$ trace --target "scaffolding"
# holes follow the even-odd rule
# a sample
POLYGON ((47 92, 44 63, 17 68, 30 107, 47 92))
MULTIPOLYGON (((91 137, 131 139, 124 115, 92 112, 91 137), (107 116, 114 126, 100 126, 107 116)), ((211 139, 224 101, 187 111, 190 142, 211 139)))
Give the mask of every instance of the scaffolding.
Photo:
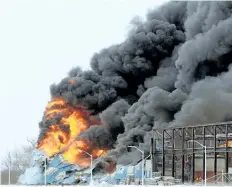
POLYGON ((196 142, 198 142, 206 147, 207 156, 213 157, 213 173, 216 177, 218 170, 218 165, 217 161, 219 157, 223 157, 225 160, 225 173, 228 173, 229 165, 229 153, 232 152, 232 148, 231 144, 232 140, 232 121, 229 122, 219 123, 199 125, 178 127, 164 129, 153 129, 153 137, 151 141, 152 165, 152 171, 154 172, 161 171, 163 177, 167 174, 175 178, 181 179, 182 183, 187 182, 195 182, 195 162, 196 158, 202 155, 202 177, 204 181, 206 177, 205 174, 205 149, 196 142))

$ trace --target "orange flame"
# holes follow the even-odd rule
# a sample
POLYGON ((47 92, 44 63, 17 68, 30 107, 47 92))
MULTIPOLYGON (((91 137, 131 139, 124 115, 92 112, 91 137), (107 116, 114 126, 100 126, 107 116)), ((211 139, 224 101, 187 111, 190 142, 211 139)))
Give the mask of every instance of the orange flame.
POLYGON ((68 82, 73 85, 76 83, 76 80, 72 79, 71 78, 68 82))
POLYGON ((89 166, 90 164, 90 160, 89 155, 88 155, 84 152, 81 150, 88 150, 87 152, 91 154, 95 158, 100 156, 106 153, 105 152, 104 150, 96 149, 92 149, 91 151, 87 144, 83 141, 74 141, 69 147, 69 148, 64 151, 63 154, 64 159, 69 161, 69 162, 73 164, 77 164, 80 166, 89 166))
MULTIPOLYGON (((232 147, 232 140, 229 140, 227 143, 228 143, 228 147, 232 147)), ((220 147, 226 147, 226 143, 224 144, 220 145, 220 147)))
POLYGON ((61 118, 57 124, 54 124, 48 127, 48 129, 43 139, 38 143, 38 149, 42 150, 50 157, 58 153, 62 153, 65 160, 70 163, 75 164, 82 166, 89 166, 90 162, 89 156, 85 154, 82 150, 86 151, 91 154, 94 158, 98 157, 106 153, 107 150, 102 150, 91 147, 83 140, 76 140, 77 137, 84 131, 88 129, 90 125, 99 125, 95 121, 91 120, 89 115, 87 111, 80 107, 78 108, 71 107, 64 99, 56 98, 47 105, 45 112, 45 120, 55 120, 55 117, 59 115, 61 118))

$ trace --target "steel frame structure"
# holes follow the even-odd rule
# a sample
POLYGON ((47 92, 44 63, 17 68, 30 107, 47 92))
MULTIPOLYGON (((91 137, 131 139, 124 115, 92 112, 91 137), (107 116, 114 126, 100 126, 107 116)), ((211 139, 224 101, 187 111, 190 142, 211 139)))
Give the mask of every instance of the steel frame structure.
POLYGON ((194 183, 195 179, 195 162, 196 154, 201 154, 203 162, 202 165, 202 172, 203 180, 205 180, 205 167, 204 169, 205 161, 205 149, 194 141, 198 141, 203 145, 207 147, 207 155, 211 155, 214 159, 213 168, 214 175, 217 175, 217 162, 218 154, 223 154, 225 161, 225 173, 228 173, 228 158, 229 152, 232 152, 232 147, 228 147, 228 141, 232 140, 232 121, 228 122, 209 124, 189 126, 178 127, 162 129, 154 129, 153 132, 152 145, 151 149, 152 155, 152 168, 153 172, 156 172, 158 163, 160 164, 160 168, 163 176, 164 176, 167 169, 171 170, 171 175, 176 178, 177 166, 180 166, 177 161, 181 163, 181 169, 179 167, 178 172, 180 172, 181 180, 183 183, 186 181, 185 176, 185 171, 186 159, 190 158, 191 181, 194 183), (168 166, 165 161, 170 161, 168 166))

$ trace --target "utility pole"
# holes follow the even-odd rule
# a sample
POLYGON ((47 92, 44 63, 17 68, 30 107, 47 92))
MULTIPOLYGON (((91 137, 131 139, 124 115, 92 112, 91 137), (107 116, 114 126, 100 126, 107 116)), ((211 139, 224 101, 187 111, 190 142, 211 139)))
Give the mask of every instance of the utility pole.
POLYGON ((135 146, 128 146, 126 147, 134 148, 141 152, 142 156, 142 185, 144 185, 144 151, 141 150, 135 146))
POLYGON ((8 172, 8 185, 12 184, 11 183, 11 160, 9 161, 8 172))

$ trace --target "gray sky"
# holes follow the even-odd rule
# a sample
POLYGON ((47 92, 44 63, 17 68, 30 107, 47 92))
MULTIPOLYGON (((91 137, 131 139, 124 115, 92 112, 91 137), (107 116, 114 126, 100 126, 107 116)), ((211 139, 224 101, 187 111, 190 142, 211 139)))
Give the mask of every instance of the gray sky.
POLYGON ((98 51, 103 48, 120 42, 124 40, 131 19, 137 15, 144 17, 148 9, 155 7, 161 4, 167 0, 101 0, 32 0, 0 0, 0 61, 1 65, 0 74, 0 82, 1 86, 0 97, 1 128, 0 143, 1 148, 0 159, 5 155, 7 151, 26 143, 26 138, 37 138, 38 134, 38 123, 42 117, 45 106, 50 98, 49 87, 52 83, 60 81, 72 67, 79 66, 85 69, 89 69, 89 62, 93 53, 98 51))

